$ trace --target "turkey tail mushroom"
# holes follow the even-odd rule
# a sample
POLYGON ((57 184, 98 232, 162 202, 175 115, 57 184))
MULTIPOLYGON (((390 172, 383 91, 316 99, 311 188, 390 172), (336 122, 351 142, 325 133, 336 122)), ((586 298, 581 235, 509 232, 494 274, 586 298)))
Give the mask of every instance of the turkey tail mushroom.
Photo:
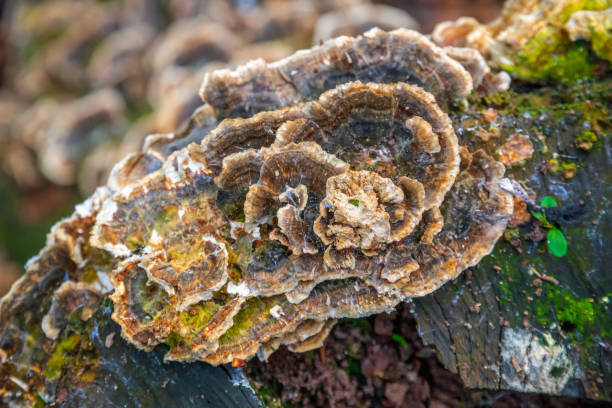
MULTIPOLYGON (((361 36, 336 38, 272 64, 256 61, 235 69, 208 73, 200 91, 205 103, 179 132, 148 137, 141 152, 129 156, 114 167, 107 187, 89 205, 78 233, 59 224, 55 237, 80 240, 84 251, 72 254, 77 263, 102 252, 110 259, 115 321, 122 327, 122 336, 139 348, 149 350, 163 342, 170 347, 165 359, 185 361, 199 360, 220 364, 257 355, 264 359, 283 344, 295 351, 305 351, 321 345, 338 318, 364 316, 394 309, 399 302, 431 292, 489 253, 505 228, 514 201, 497 185, 505 167, 480 151, 471 153, 460 146, 445 107, 481 86, 488 67, 474 52, 438 47, 421 34, 403 29, 387 32, 374 29, 361 36)), ((62 323, 55 312, 47 318, 49 336, 56 336, 62 323)), ((55 309, 59 311, 66 294, 58 292, 55 309)), ((74 297, 81 299, 83 292, 75 290, 74 297)))

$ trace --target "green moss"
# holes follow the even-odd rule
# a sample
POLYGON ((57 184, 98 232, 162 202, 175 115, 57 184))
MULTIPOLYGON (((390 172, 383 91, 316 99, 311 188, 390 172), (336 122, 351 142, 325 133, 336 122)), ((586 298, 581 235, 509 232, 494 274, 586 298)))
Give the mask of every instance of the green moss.
POLYGON ((553 28, 537 33, 512 59, 513 64, 503 64, 502 68, 520 78, 527 79, 553 79, 565 83, 572 82, 592 76, 596 65, 590 56, 588 44, 581 42, 571 43, 562 34, 556 33, 553 28))
POLYGON ((564 176, 564 177, 568 179, 572 178, 575 174, 578 168, 577 164, 573 162, 562 160, 555 158, 553 158, 548 160, 547 166, 547 170, 552 174, 560 174, 564 176))
POLYGON ((536 92, 520 93, 513 90, 493 94, 472 102, 479 104, 480 111, 486 107, 501 109, 500 114, 513 116, 529 114, 532 118, 544 115, 549 115, 556 120, 565 119, 569 116, 579 116, 581 121, 589 124, 593 132, 601 134, 602 126, 609 126, 610 106, 610 98, 612 94, 612 83, 609 79, 604 81, 572 84, 555 88, 542 88, 536 92))
POLYGON ((510 62, 502 64, 503 69, 523 79, 552 79, 564 83, 569 83, 590 77, 595 73, 598 62, 595 55, 605 58, 609 55, 610 41, 610 34, 604 31, 593 36, 592 43, 581 41, 572 42, 563 27, 574 12, 581 10, 602 10, 612 5, 609 0, 570 1, 557 15, 551 15, 547 24, 535 33, 529 41, 522 48, 509 58, 510 62))
POLYGON ((507 228, 503 234, 503 238, 507 241, 513 243, 519 242, 519 244, 521 239, 520 234, 520 232, 515 228, 507 228))
POLYGON ((482 267, 501 266, 502 269, 496 284, 500 289, 499 303, 507 319, 512 315, 511 324, 516 326, 521 325, 525 316, 522 312, 527 311, 528 321, 541 329, 552 330, 556 328, 561 328, 566 336, 574 341, 592 342, 595 338, 610 337, 612 333, 612 315, 608 309, 607 296, 599 299, 577 295, 565 286, 543 281, 540 287, 541 293, 538 297, 533 281, 538 277, 528 271, 532 268, 543 273, 547 270, 543 258, 534 258, 527 263, 520 257, 500 254, 496 259, 486 258, 481 263, 482 267))
POLYGON ((59 378, 64 367, 71 361, 71 357, 74 353, 75 349, 81 340, 81 336, 79 334, 75 334, 62 340, 58 343, 45 368, 45 376, 51 380, 55 380, 59 378))
POLYGON ((534 286, 534 281, 538 276, 531 271, 535 270, 542 274, 552 275, 551 266, 560 262, 571 262, 572 258, 563 261, 543 256, 535 258, 520 256, 508 256, 508 244, 498 244, 493 256, 484 258, 479 267, 492 269, 493 265, 501 267, 498 277, 495 281, 495 285, 500 289, 499 302, 504 315, 511 320, 511 324, 518 326, 522 324, 523 319, 527 316, 529 322, 543 329, 550 330, 560 326, 573 329, 564 334, 575 340, 588 341, 596 336, 609 336, 612 332, 612 316, 608 308, 607 298, 598 299, 576 294, 561 282, 557 285, 543 280, 539 286, 534 286), (538 287, 541 293, 537 295, 538 287))
MULTIPOLYGON (((70 374, 75 380, 88 383, 94 380, 98 374, 95 370, 100 360, 99 352, 90 340, 90 335, 94 328, 99 329, 107 324, 112 308, 112 300, 105 298, 93 316, 86 320, 82 319, 81 309, 76 310, 68 316, 68 323, 60 339, 54 344, 52 353, 44 366, 43 373, 47 381, 55 381, 60 379, 64 371, 69 370, 77 374, 70 374)), ((37 344, 40 348, 40 343, 28 345, 28 347, 35 348, 37 344)))
POLYGON ((577 11, 584 10, 591 10, 596 11, 603 10, 607 8, 612 6, 611 0, 573 0, 568 2, 565 6, 560 12, 556 20, 564 24, 570 19, 571 15, 577 11))
MULTIPOLYGON (((497 110, 497 117, 504 119, 499 133, 503 136, 515 132, 515 128, 529 129, 535 150, 533 162, 545 162, 548 172, 570 179, 576 174, 585 159, 583 155, 571 151, 577 146, 584 149, 597 148, 605 144, 605 140, 612 132, 612 126, 610 106, 612 106, 612 81, 608 80, 603 81, 578 83, 553 88, 545 87, 526 93, 511 91, 496 94, 474 101, 479 111, 485 108, 493 108, 497 110)), ((523 179, 531 177, 532 171, 514 168, 511 173, 516 177, 523 179)), ((488 142, 491 151, 495 151, 498 141, 494 139, 488 142)), ((470 146, 471 140, 465 136, 462 141, 472 148, 478 148, 482 145, 470 146)))
POLYGON ((592 149, 593 145, 597 141, 597 137, 595 133, 591 131, 584 131, 576 140, 576 146, 584 150, 588 150, 592 149))
POLYGON ((584 332, 585 326, 594 324, 595 318, 595 314, 594 299, 590 298, 580 298, 558 287, 548 289, 546 297, 555 307, 556 317, 560 323, 569 323, 575 327, 580 332, 584 332))
POLYGON ((538 323, 544 328, 561 326, 567 336, 575 340, 590 341, 596 333, 603 337, 609 337, 612 329, 612 317, 609 312, 605 300, 578 296, 562 286, 544 284, 542 296, 534 299, 535 309, 538 323))

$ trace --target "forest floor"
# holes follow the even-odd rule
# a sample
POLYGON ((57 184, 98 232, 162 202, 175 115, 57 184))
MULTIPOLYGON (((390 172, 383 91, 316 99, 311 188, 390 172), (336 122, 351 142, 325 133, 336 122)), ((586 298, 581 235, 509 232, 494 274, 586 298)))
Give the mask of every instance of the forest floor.
POLYGON ((265 364, 254 359, 249 363, 247 371, 259 386, 260 397, 268 406, 291 407, 427 407, 432 408, 476 406, 502 408, 523 407, 602 407, 606 404, 571 398, 503 391, 497 392, 472 390, 465 388, 459 376, 445 369, 437 359, 435 350, 423 345, 409 304, 403 304, 396 312, 359 319, 342 321, 335 327, 321 349, 305 353, 293 353, 284 348, 274 353, 265 364))

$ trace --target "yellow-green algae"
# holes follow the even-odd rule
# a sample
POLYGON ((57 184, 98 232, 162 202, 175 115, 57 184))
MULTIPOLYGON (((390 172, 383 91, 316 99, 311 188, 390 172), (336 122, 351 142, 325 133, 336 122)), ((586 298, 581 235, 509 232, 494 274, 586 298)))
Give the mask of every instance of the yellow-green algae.
POLYGON ((242 235, 232 244, 230 250, 228 251, 229 277, 235 282, 239 281, 244 271, 245 273, 248 267, 248 262, 253 252, 252 243, 248 237, 242 235))
MULTIPOLYGON (((64 370, 70 369, 77 372, 78 381, 89 383, 94 380, 97 375, 95 369, 99 362, 99 356, 89 337, 90 333, 96 324, 103 321, 98 308, 95 314, 86 320, 82 319, 81 309, 77 309, 69 316, 68 325, 64 330, 61 337, 55 344, 51 355, 44 368, 44 373, 46 380, 54 381, 60 378, 64 370)), ((103 302, 105 308, 112 307, 111 301, 107 299, 103 302)))
POLYGON ((164 237, 167 232, 178 224, 178 205, 170 204, 159 210, 148 229, 142 227, 145 226, 146 215, 140 212, 147 210, 140 209, 136 210, 140 213, 138 217, 143 219, 143 223, 128 224, 128 228, 132 225, 134 226, 128 230, 128 235, 126 239, 126 245, 131 251, 136 250, 145 246, 146 240, 151 238, 153 231, 164 237))
POLYGON ((172 306, 170 298, 165 290, 158 284, 149 280, 144 270, 138 267, 138 274, 135 278, 135 285, 136 295, 138 298, 138 304, 144 314, 143 318, 153 321, 161 315, 163 315, 166 310, 172 306))
POLYGON ((203 329, 208 323, 212 317, 221 307, 221 305, 213 301, 208 301, 206 302, 202 302, 194 307, 192 307, 185 311, 181 312, 179 318, 179 322, 182 327, 188 328, 190 333, 197 333, 203 329))
POLYGON ((55 380, 59 378, 62 370, 69 360, 73 358, 71 355, 79 344, 81 340, 81 335, 75 334, 67 338, 61 340, 57 345, 51 357, 48 362, 44 372, 47 378, 51 380, 55 380))
POLYGON ((186 310, 181 312, 178 319, 179 329, 180 333, 175 331, 169 335, 165 342, 170 348, 185 345, 191 345, 193 338, 201 332, 210 321, 210 319, 221 309, 222 304, 213 300, 210 300, 193 305, 186 310))
MULTIPOLYGON (((222 300, 228 296, 220 291, 217 295, 221 301, 213 300, 199 303, 182 312, 179 317, 179 321, 180 327, 167 338, 165 342, 170 347, 178 347, 192 344, 192 340, 194 336, 198 335, 214 315, 227 301, 222 300)), ((225 344, 230 342, 234 339, 248 336, 248 331, 254 327, 257 323, 265 321, 269 315, 270 310, 277 302, 277 298, 274 297, 270 298, 251 298, 247 300, 240 310, 234 317, 233 324, 219 339, 219 344, 225 344)))
POLYGON ((240 338, 248 335, 249 330, 253 328, 257 323, 263 321, 269 316, 270 310, 277 302, 278 298, 274 297, 268 298, 250 298, 246 301, 241 309, 234 318, 234 323, 219 339, 219 345, 230 343, 233 339, 240 338))

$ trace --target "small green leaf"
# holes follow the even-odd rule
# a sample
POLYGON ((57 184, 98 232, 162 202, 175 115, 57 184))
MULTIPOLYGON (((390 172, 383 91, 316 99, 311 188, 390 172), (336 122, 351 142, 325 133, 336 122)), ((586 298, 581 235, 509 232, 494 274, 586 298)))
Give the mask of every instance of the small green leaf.
POLYGON ((407 342, 401 335, 397 334, 393 334, 392 337, 393 340, 397 342, 404 348, 408 348, 408 346, 409 346, 407 342))
POLYGON ((357 199, 349 199, 348 202, 353 205, 357 207, 359 207, 359 200, 357 199))
POLYGON ((544 213, 543 212, 539 212, 531 211, 532 216, 542 223, 545 226, 549 226, 549 224, 544 213))
POLYGON ((562 257, 566 255, 567 251, 567 244, 565 238, 563 234, 558 228, 553 228, 548 231, 547 236, 547 242, 549 250, 554 256, 558 257, 562 257))
POLYGON ((557 207, 558 204, 554 198, 550 196, 545 196, 543 197, 542 197, 540 205, 545 208, 548 208, 557 207))

